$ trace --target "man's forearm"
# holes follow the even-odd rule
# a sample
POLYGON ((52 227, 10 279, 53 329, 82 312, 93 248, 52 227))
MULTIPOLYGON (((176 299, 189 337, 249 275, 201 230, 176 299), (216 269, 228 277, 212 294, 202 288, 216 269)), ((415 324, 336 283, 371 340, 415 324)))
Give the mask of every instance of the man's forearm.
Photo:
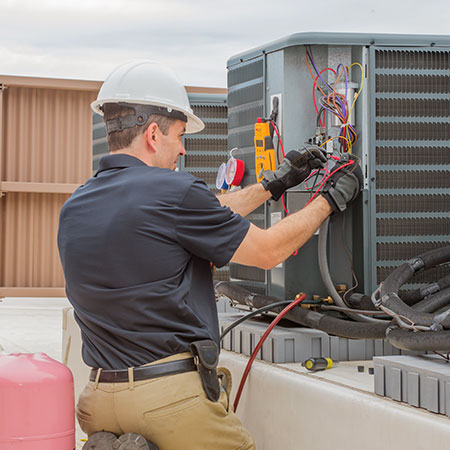
POLYGON ((292 253, 303 245, 314 233, 324 220, 332 211, 330 205, 324 197, 320 196, 310 204, 301 210, 285 218, 269 229, 263 229, 251 224, 248 233, 238 248, 233 256, 232 261, 241 264, 258 267, 267 270, 271 269, 288 258, 292 253))
POLYGON ((246 187, 245 189, 239 190, 226 194, 219 195, 217 196, 222 206, 227 206, 234 212, 240 214, 241 216, 245 216, 257 208, 266 201, 271 198, 271 193, 265 190, 263 186, 259 183, 246 187))

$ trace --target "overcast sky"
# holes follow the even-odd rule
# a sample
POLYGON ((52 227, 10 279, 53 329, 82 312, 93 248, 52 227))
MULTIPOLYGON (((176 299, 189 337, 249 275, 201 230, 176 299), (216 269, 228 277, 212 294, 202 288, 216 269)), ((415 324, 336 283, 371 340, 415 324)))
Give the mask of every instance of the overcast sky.
POLYGON ((135 58, 146 58, 164 62, 172 67, 186 85, 226 87, 226 62, 231 56, 293 33, 311 31, 326 31, 431 34, 450 34, 450 0, 271 0, 250 1, 240 0, 41 0, 0 0, 0 74, 102 80, 118 63, 135 58))

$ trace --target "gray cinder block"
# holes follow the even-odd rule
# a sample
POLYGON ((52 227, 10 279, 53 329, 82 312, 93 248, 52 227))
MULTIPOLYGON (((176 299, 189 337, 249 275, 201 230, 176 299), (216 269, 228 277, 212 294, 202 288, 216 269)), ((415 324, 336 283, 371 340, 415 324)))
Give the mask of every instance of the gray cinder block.
POLYGON ((385 396, 386 395, 385 384, 385 368, 383 364, 377 364, 374 360, 374 375, 375 393, 381 396, 385 396))
MULTIPOLYGON (((322 331, 300 327, 289 327, 276 326, 268 337, 257 357, 269 362, 278 363, 301 362, 312 357, 329 357, 336 361, 346 361, 371 360, 374 356, 393 355, 404 353, 384 340, 357 340, 328 335, 322 331)), ((249 356, 270 324, 257 320, 249 319, 236 327, 223 342, 222 348, 249 356)), ((219 323, 222 330, 246 313, 240 312, 230 313, 219 313, 219 323)), ((407 384, 405 382, 400 385, 402 390, 406 389, 407 384)))
POLYGON ((375 393, 379 395, 389 397, 395 400, 405 402, 413 406, 423 408, 436 413, 444 414, 450 417, 450 364, 442 358, 436 355, 394 355, 394 356, 374 357, 375 377, 375 393))

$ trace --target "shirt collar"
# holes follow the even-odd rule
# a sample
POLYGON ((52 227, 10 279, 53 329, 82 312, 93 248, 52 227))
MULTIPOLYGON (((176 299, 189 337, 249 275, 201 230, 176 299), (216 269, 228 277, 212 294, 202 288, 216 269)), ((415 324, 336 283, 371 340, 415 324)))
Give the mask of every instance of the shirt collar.
POLYGON ((126 154, 110 154, 101 158, 99 162, 98 170, 94 176, 97 176, 100 172, 111 169, 118 169, 132 167, 147 166, 144 162, 137 158, 133 156, 126 154))

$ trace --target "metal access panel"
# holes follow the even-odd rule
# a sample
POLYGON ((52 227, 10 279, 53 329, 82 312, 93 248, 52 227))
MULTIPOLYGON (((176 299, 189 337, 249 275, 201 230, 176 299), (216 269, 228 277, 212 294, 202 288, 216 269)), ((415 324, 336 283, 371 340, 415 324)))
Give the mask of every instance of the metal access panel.
MULTIPOLYGON (((279 97, 280 109, 277 121, 285 151, 300 147, 316 134, 316 115, 311 96, 313 82, 306 63, 305 44, 312 42, 299 34, 232 58, 228 61, 229 148, 238 147, 235 155, 243 159, 246 165, 244 185, 253 184, 256 180, 254 149, 254 125, 258 117, 268 117, 271 112, 273 97, 279 97)), ((268 272, 262 270, 231 264, 230 271, 232 279, 254 290, 282 298, 292 298, 300 291, 305 291, 310 299, 314 294, 323 297, 328 295, 322 283, 318 266, 317 250, 318 236, 314 235, 300 250, 297 255, 290 257, 282 264, 268 272)), ((342 216, 332 219, 330 227, 330 254, 333 279, 340 284, 352 285, 352 275, 342 241, 342 216)), ((349 66, 353 60, 364 61, 363 47, 321 44, 312 46, 316 64, 323 68, 341 62, 349 66)), ((281 201, 271 201, 248 218, 257 225, 266 228, 275 224, 286 215, 281 201)), ((285 202, 288 212, 292 213, 304 207, 310 197, 310 192, 300 186, 286 193, 285 202)), ((345 216, 344 238, 345 246, 351 250, 354 245, 363 247, 362 228, 358 224, 357 233, 353 233, 353 216, 350 210, 345 216)), ((278 162, 283 158, 279 150, 276 154, 278 162)), ((354 79, 359 78, 361 74, 354 72, 354 79)), ((359 145, 354 150, 361 154, 361 149, 359 145)), ((356 113, 362 114, 357 108, 356 113)), ((329 130, 336 135, 335 130, 329 130)))
MULTIPOLYGON (((256 183, 253 136, 256 118, 270 116, 274 95, 280 99, 280 113, 277 120, 285 150, 299 148, 315 135, 317 114, 312 99, 313 81, 306 61, 305 46, 309 45, 319 69, 359 63, 363 68, 363 89, 355 104, 355 123, 358 139, 352 151, 360 158, 364 176, 364 190, 359 198, 345 214, 331 216, 328 255, 331 275, 335 284, 353 285, 350 257, 359 283, 355 291, 369 293, 403 260, 450 241, 450 197, 449 104, 450 96, 449 37, 323 33, 299 33, 232 57, 228 62, 229 148, 238 147, 234 154, 247 164, 243 185, 256 183), (420 61, 422 54, 429 55, 427 64, 420 61)), ((230 270, 233 280, 257 291, 283 298, 291 298, 303 290, 310 298, 314 295, 327 296, 320 275, 317 257, 318 236, 314 236, 301 249, 282 264, 268 272, 232 264, 230 270)), ((267 228, 286 216, 282 203, 271 201, 248 218, 257 225, 267 228)), ((310 198, 310 193, 301 185, 286 192, 285 201, 288 212, 293 213, 303 207, 310 198)), ((361 87, 360 70, 355 66, 350 69, 348 82, 361 87)), ((327 116, 326 127, 328 136, 335 137, 340 129, 327 116)), ((440 267, 437 274, 429 274, 430 280, 448 273, 448 267, 440 267)), ((322 76, 330 84, 334 79, 327 70, 322 76)), ((423 274, 413 283, 425 283, 428 277, 423 274)))

